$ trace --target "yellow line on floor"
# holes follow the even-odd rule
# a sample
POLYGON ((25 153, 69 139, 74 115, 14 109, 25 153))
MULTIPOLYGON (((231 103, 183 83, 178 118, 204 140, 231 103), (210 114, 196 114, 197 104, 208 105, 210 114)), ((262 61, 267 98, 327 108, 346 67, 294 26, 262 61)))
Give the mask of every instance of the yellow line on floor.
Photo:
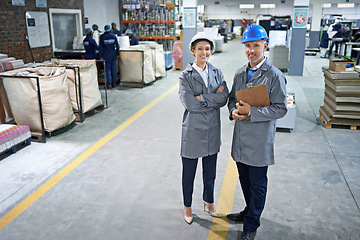
POLYGON ((226 213, 227 214, 231 213, 232 209, 237 185, 238 181, 238 174, 235 162, 230 156, 228 163, 221 189, 217 204, 216 209, 222 216, 222 218, 213 218, 212 224, 207 239, 209 240, 213 240, 226 239, 227 237, 229 226, 229 221, 226 217, 226 213))
POLYGON ((84 152, 77 158, 72 162, 68 164, 65 168, 60 171, 29 196, 21 202, 0 219, 0 231, 8 225, 12 221, 29 207, 42 196, 53 187, 61 180, 65 177, 78 166, 89 157, 105 144, 118 134, 124 129, 145 113, 178 87, 178 84, 176 84, 160 96, 147 105, 134 115, 104 137, 84 152))

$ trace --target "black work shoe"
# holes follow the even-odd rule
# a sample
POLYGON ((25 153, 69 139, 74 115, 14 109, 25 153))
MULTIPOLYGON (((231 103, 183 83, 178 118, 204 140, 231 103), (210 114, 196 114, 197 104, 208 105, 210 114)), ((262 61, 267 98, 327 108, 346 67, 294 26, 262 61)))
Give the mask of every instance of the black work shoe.
POLYGON ((234 221, 243 222, 244 220, 245 215, 246 215, 245 211, 243 211, 239 213, 229 214, 228 213, 227 218, 234 221))
POLYGON ((254 240, 256 235, 256 232, 253 232, 244 230, 241 235, 240 238, 240 240, 254 240))

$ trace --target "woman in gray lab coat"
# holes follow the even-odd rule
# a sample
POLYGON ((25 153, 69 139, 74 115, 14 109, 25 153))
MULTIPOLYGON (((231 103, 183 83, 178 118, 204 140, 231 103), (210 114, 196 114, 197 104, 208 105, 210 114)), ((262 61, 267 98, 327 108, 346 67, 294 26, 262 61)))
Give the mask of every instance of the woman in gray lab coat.
POLYGON ((192 201, 193 185, 197 166, 198 158, 202 157, 203 177, 203 181, 204 187, 203 191, 204 211, 208 211, 211 216, 220 218, 220 214, 216 211, 214 203, 214 185, 216 173, 216 168, 217 154, 220 150, 221 140, 220 108, 226 104, 229 92, 225 81, 222 72, 208 62, 209 57, 214 51, 214 43, 212 39, 202 31, 193 37, 189 46, 190 50, 195 57, 194 63, 189 63, 186 68, 181 74, 179 78, 179 97, 185 109, 183 117, 182 128, 181 154, 183 166, 182 179, 184 206, 184 219, 188 224, 192 224, 192 212, 191 205, 192 201))

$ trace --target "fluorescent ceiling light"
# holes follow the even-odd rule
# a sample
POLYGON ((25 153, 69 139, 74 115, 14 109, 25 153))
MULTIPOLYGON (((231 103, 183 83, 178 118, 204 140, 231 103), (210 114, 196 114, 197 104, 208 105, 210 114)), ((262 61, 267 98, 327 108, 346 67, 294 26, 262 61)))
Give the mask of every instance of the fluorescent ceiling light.
POLYGON ((324 3, 322 6, 322 8, 331 8, 331 3, 324 3))
POLYGON ((240 4, 239 7, 243 9, 249 8, 247 9, 251 8, 254 8, 254 4, 240 4))
POLYGON ((338 3, 337 6, 339 8, 354 8, 354 5, 356 4, 352 3, 338 3))
POLYGON ((275 8, 275 4, 260 4, 260 8, 275 8))

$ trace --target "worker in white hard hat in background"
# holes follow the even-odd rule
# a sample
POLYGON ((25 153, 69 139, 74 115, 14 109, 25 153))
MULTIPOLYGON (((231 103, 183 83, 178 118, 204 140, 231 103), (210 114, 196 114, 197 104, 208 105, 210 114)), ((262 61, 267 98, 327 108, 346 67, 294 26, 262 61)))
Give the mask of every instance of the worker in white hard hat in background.
POLYGON ((231 156, 236 162, 241 186, 245 200, 245 207, 242 212, 226 215, 231 220, 239 222, 243 222, 243 231, 240 237, 241 240, 247 240, 254 239, 258 228, 260 225, 260 217, 265 205, 266 194, 267 190, 267 171, 269 166, 274 164, 274 143, 276 127, 276 119, 284 117, 287 111, 286 82, 284 74, 274 66, 270 62, 264 54, 268 46, 268 37, 264 28, 259 25, 251 25, 244 30, 242 42, 245 47, 245 53, 249 61, 246 65, 240 68, 235 74, 232 89, 230 93, 228 107, 230 115, 230 120, 235 120, 231 156), (251 86, 257 86, 264 83, 267 87, 270 102, 270 106, 259 107, 250 105, 243 101, 238 102, 236 92, 251 86))
POLYGON ((99 49, 99 47, 95 40, 93 38, 93 32, 91 28, 86 28, 85 31, 86 37, 83 41, 84 46, 85 50, 85 59, 97 59, 97 52, 99 49))
POLYGON ((185 109, 183 117, 182 128, 181 153, 183 169, 182 172, 182 183, 184 207, 184 218, 187 223, 191 224, 193 219, 192 214, 192 197, 194 180, 198 161, 198 158, 202 158, 203 178, 203 195, 204 211, 206 211, 213 217, 220 217, 220 214, 216 211, 214 203, 214 186, 216 174, 217 155, 220 150, 221 140, 220 133, 221 129, 220 116, 220 108, 226 105, 228 96, 228 89, 222 73, 220 70, 208 62, 210 55, 214 52, 215 48, 214 42, 205 32, 200 32, 191 39, 189 49, 195 58, 194 62, 188 64, 186 68, 181 74, 179 78, 179 93, 180 100, 185 109))
POLYGON ((110 88, 115 88, 117 83, 117 57, 119 56, 120 52, 119 44, 116 35, 110 32, 111 28, 110 25, 105 25, 104 30, 106 31, 100 37, 100 43, 99 47, 100 51, 100 58, 105 60, 106 75, 107 81, 107 87, 110 88))
POLYGON ((93 24, 92 27, 93 33, 93 37, 97 44, 99 44, 99 43, 101 32, 99 29, 99 26, 97 24, 93 24))
POLYGON ((133 31, 129 29, 128 28, 125 32, 125 34, 129 36, 130 44, 131 45, 138 45, 138 40, 136 36, 134 36, 133 31))

